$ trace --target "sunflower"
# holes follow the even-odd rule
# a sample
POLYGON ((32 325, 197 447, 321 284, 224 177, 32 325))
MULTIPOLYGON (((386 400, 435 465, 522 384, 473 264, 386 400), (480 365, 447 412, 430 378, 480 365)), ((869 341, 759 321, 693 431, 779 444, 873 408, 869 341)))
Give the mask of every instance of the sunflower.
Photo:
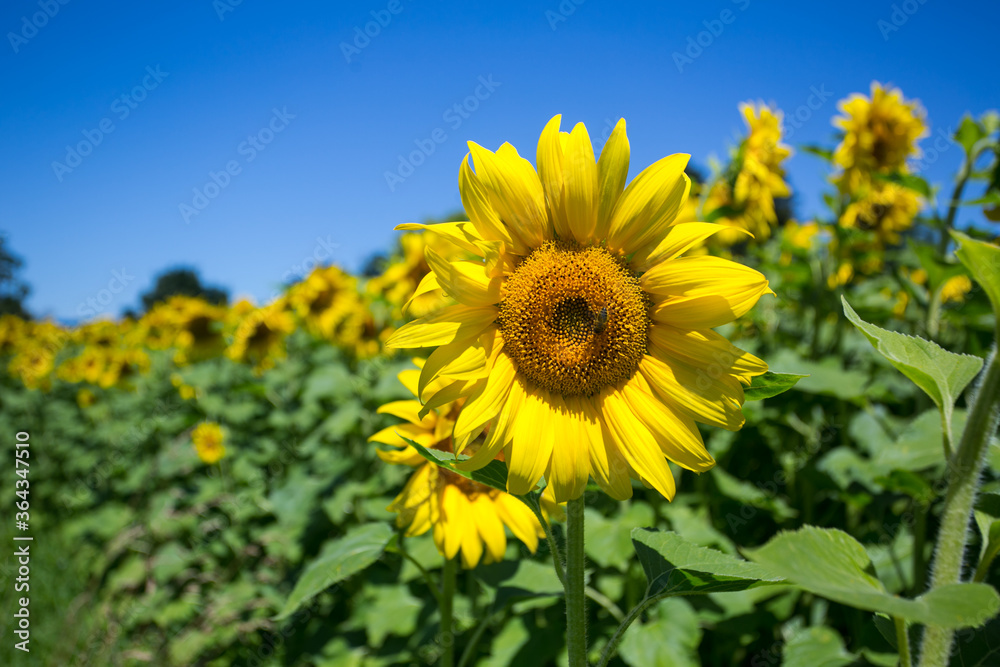
POLYGON ((224 443, 225 437, 221 427, 217 422, 206 421, 198 424, 191 433, 192 443, 200 460, 207 464, 212 465, 225 456, 226 451, 224 443))
POLYGON ((537 171, 507 143, 494 153, 474 143, 460 168, 459 189, 470 222, 400 225, 405 230, 423 229, 447 239, 480 259, 448 262, 430 248, 426 257, 443 292, 458 303, 400 327, 386 345, 404 348, 436 347, 421 371, 419 396, 431 405, 465 396, 466 401, 454 425, 455 451, 473 454, 459 465, 469 470, 484 466, 502 451, 508 468, 508 492, 520 495, 532 490, 544 475, 558 503, 581 496, 590 476, 614 499, 632 496, 631 475, 672 499, 676 486, 667 460, 699 473, 715 464, 703 443, 696 421, 736 431, 742 426, 743 385, 766 370, 766 363, 738 349, 712 330, 745 314, 769 288, 767 279, 755 270, 717 257, 681 255, 725 227, 706 223, 673 223, 688 196, 690 181, 684 173, 689 155, 669 155, 642 171, 626 188, 630 149, 623 120, 618 122, 597 162, 584 124, 564 134, 557 115, 547 124, 538 142, 537 171), (444 388, 432 393, 429 386, 436 379, 448 380, 444 388), (484 431, 486 437, 474 452, 470 447, 484 431))
POLYGON ((457 247, 440 237, 407 232, 399 237, 399 251, 388 263, 380 275, 374 277, 367 283, 366 290, 371 297, 384 299, 393 309, 393 315, 397 320, 403 317, 404 311, 415 317, 421 317, 445 305, 426 259, 426 247, 430 246, 439 254, 449 259, 459 259, 459 255, 465 255, 457 247))
POLYGON ((861 189, 863 193, 859 198, 848 205, 840 219, 840 223, 843 227, 874 231, 879 243, 891 245, 899 243, 901 233, 910 228, 921 206, 922 200, 914 191, 891 182, 874 182, 870 187, 861 189))
POLYGON ((232 342, 225 352, 230 359, 240 362, 248 362, 254 364, 254 370, 258 373, 273 367, 277 360, 286 357, 285 339, 294 329, 294 321, 286 308, 287 302, 283 297, 262 308, 254 308, 247 302, 239 302, 230 313, 230 323, 235 326, 232 342))
POLYGON ((350 314, 358 299, 357 279, 335 266, 315 268, 305 279, 289 288, 287 296, 290 307, 313 335, 327 339, 333 339, 335 330, 350 314))
POLYGON ((843 172, 834 180, 843 192, 852 192, 866 184, 872 172, 887 174, 906 171, 906 159, 919 156, 918 140, 927 135, 924 111, 917 101, 904 99, 901 90, 884 86, 877 82, 872 82, 870 98, 856 93, 839 103, 839 107, 844 115, 836 117, 833 122, 844 134, 833 155, 833 161, 843 172))
POLYGON ((762 103, 746 103, 739 106, 749 131, 735 154, 736 177, 716 182, 709 191, 705 206, 705 211, 728 210, 727 214, 719 218, 719 222, 734 228, 730 230, 724 230, 716 239, 727 246, 744 240, 746 235, 740 230, 748 230, 758 242, 767 239, 777 219, 774 199, 791 196, 790 189, 784 178, 785 173, 782 164, 791 154, 791 148, 781 143, 783 113, 762 103))
POLYGON ((972 283, 970 279, 967 275, 958 275, 952 277, 945 281, 940 290, 941 302, 944 303, 954 302, 959 304, 963 302, 968 294, 972 289, 972 283))
MULTIPOLYGON (((437 550, 449 560, 460 553, 463 566, 470 569, 483 560, 487 563, 502 560, 507 546, 505 526, 534 553, 540 537, 544 537, 542 526, 527 505, 511 495, 468 479, 425 460, 403 437, 429 448, 451 452, 453 427, 465 398, 460 399, 429 409, 414 400, 395 401, 381 406, 378 411, 404 419, 407 423, 388 427, 371 436, 368 440, 394 447, 390 450, 378 449, 378 456, 389 463, 409 465, 416 468, 402 491, 387 508, 397 514, 397 524, 409 536, 417 536, 431 530, 437 550)), ((419 384, 420 370, 404 370, 397 377, 416 396, 419 384)), ((448 382, 438 379, 430 389, 435 392, 443 388, 448 382)))

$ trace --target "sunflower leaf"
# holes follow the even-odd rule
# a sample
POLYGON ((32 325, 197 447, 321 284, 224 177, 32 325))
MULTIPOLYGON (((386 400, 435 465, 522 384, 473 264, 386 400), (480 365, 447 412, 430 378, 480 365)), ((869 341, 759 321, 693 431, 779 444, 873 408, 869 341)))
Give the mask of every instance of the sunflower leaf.
POLYGON ((919 338, 885 330, 862 320, 842 295, 842 301, 845 315, 866 337, 876 350, 898 370, 928 394, 941 411, 946 428, 950 430, 954 404, 965 388, 979 372, 984 361, 976 356, 953 353, 942 348, 930 341, 919 338))
POLYGON ((965 583, 940 586, 915 599, 907 599, 889 593, 875 576, 874 568, 864 547, 844 531, 806 526, 796 531, 780 533, 759 549, 743 550, 750 560, 785 578, 786 582, 819 596, 859 609, 883 613, 913 622, 952 628, 977 626, 994 616, 1000 608, 1000 597, 990 585, 965 583))
POLYGON ((800 380, 809 375, 786 373, 777 373, 769 371, 761 375, 756 376, 752 378, 751 385, 744 390, 745 401, 761 400, 775 396, 789 390, 800 380))
POLYGON ((353 528, 339 539, 327 543, 319 556, 307 565, 281 610, 274 620, 280 620, 288 617, 323 590, 346 579, 371 565, 379 558, 394 534, 389 525, 384 523, 370 523, 353 528))
POLYGON ((930 200, 934 196, 931 187, 927 181, 919 176, 912 174, 907 174, 898 172, 889 174, 882 174, 877 172, 873 172, 873 176, 878 180, 895 184, 913 191, 930 200))
POLYGON ((467 455, 456 457, 451 453, 434 449, 429 449, 410 439, 400 436, 423 457, 429 461, 455 474, 465 478, 505 492, 507 488, 507 468, 504 462, 495 459, 479 470, 469 471, 460 470, 455 467, 456 462, 467 459, 467 455))
POLYGON ((956 231, 950 233, 959 246, 956 252, 957 257, 966 267, 975 279, 985 291, 991 302, 995 315, 1000 319, 1000 246, 973 239, 966 235, 956 231))
POLYGON ((634 528, 631 533, 633 545, 648 582, 646 598, 661 598, 684 595, 740 591, 759 586, 784 584, 783 580, 767 569, 722 552, 690 543, 674 532, 640 528, 634 528))
POLYGON ((818 156, 828 162, 832 162, 833 158, 833 150, 816 145, 801 145, 799 148, 804 152, 818 156))

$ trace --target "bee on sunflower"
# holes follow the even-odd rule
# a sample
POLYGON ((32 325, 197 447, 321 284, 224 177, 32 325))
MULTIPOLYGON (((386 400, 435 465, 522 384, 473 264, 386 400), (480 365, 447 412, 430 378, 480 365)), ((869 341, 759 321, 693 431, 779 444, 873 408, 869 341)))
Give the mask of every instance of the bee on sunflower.
MULTIPOLYGON (((424 458, 406 440, 411 440, 427 448, 451 452, 453 427, 466 399, 460 398, 429 409, 416 400, 394 401, 381 406, 377 412, 404 419, 405 423, 386 427, 368 439, 392 448, 377 450, 378 457, 389 463, 411 466, 415 469, 402 491, 387 508, 397 514, 397 525, 405 530, 405 536, 417 536, 430 531, 439 552, 449 560, 460 555, 464 568, 474 568, 480 561, 490 563, 502 560, 507 547, 506 527, 534 553, 545 532, 533 512, 519 499, 440 467, 424 458)), ((421 370, 409 369, 398 373, 399 381, 416 396, 418 390, 421 370)), ((543 505, 547 513, 558 516, 562 511, 544 495, 543 505)), ((437 379, 428 389, 435 393, 446 386, 447 380, 437 379)), ((417 359, 417 366, 424 367, 424 360, 417 359)))
POLYGON ((417 394, 427 407, 465 398, 453 428, 455 452, 472 454, 458 466, 471 470, 483 467, 502 452, 508 469, 507 490, 515 495, 530 492, 544 475, 556 503, 580 498, 591 476, 614 499, 630 498, 633 477, 670 499, 676 492, 669 461, 699 473, 713 467, 696 422, 736 431, 743 425, 743 387, 768 369, 763 361, 737 348, 712 330, 745 314, 770 287, 763 274, 732 261, 709 256, 684 257, 686 252, 728 227, 702 222, 674 223, 688 196, 691 182, 684 172, 689 155, 669 155, 644 170, 626 187, 630 150, 624 121, 619 121, 597 161, 586 128, 581 122, 570 133, 560 132, 560 115, 548 122, 539 139, 535 168, 508 143, 492 152, 472 142, 459 174, 459 190, 470 221, 426 225, 411 223, 397 227, 409 231, 421 229, 448 240, 477 259, 449 261, 429 247, 425 254, 439 288, 454 304, 402 326, 387 341, 388 347, 434 348, 419 374, 417 394))

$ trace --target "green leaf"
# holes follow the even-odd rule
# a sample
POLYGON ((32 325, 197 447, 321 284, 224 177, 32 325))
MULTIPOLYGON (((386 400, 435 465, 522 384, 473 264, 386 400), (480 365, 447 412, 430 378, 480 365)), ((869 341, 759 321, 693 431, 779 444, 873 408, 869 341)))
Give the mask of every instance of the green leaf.
POLYGON ((669 598, 661 601, 649 610, 647 620, 632 626, 626 634, 619 648, 619 655, 626 664, 635 667, 697 667, 702 663, 698 658, 698 647, 702 639, 703 632, 700 626, 698 615, 689 602, 681 598, 669 598))
POLYGON ((470 471, 460 470, 454 466, 458 462, 467 459, 467 455, 456 458, 453 454, 444 451, 426 448, 412 440, 400 436, 422 456, 429 461, 453 473, 501 491, 507 492, 507 468, 504 462, 497 460, 492 461, 480 470, 470 471))
POLYGON ((868 339, 878 352, 903 374, 929 395, 942 412, 946 428, 950 431, 954 404, 965 388, 979 372, 984 362, 978 357, 950 352, 927 340, 884 330, 861 319, 842 295, 845 315, 868 339))
POLYGON ((900 173, 884 174, 877 172, 873 172, 873 176, 878 180, 895 184, 918 193, 926 199, 930 199, 934 196, 929 184, 926 180, 914 174, 900 173))
POLYGON ((368 567, 378 559, 393 535, 392 529, 385 523, 372 523, 352 528, 340 539, 327 543, 320 555, 305 568, 280 613, 273 618, 280 620, 288 617, 305 603, 324 590, 368 567))
POLYGON ((966 115, 962 120, 958 128, 955 132, 954 139, 958 143, 965 149, 966 153, 971 153, 975 144, 987 135, 985 129, 970 116, 966 115))
POLYGON ((767 569, 728 554, 689 543, 674 532, 637 528, 631 532, 633 544, 648 581, 646 598, 738 591, 761 586, 784 584, 784 580, 767 569))
POLYGON ((883 613, 913 622, 952 628, 976 626, 995 615, 1000 607, 1000 597, 992 587, 982 584, 953 584, 938 587, 913 600, 891 595, 874 575, 874 568, 863 546, 843 531, 806 526, 794 532, 781 532, 761 548, 745 551, 748 558, 791 583, 814 594, 859 609, 883 613))
POLYGON ((800 380, 809 375, 786 373, 778 373, 769 371, 761 375, 753 377, 750 386, 744 390, 745 401, 761 400, 775 396, 789 390, 800 380))
POLYGON ((842 667, 853 663, 858 657, 846 651, 842 638, 837 632, 830 628, 823 626, 817 626, 804 629, 796 633, 785 643, 783 651, 782 667, 842 667))
POLYGON ((955 253, 959 259, 968 269, 975 279, 986 292, 991 302, 995 316, 1000 320, 1000 249, 997 245, 975 240, 957 230, 950 233, 959 246, 955 253))
POLYGON ((818 156, 828 162, 832 162, 833 156, 833 150, 816 145, 803 145, 799 147, 804 152, 818 156))

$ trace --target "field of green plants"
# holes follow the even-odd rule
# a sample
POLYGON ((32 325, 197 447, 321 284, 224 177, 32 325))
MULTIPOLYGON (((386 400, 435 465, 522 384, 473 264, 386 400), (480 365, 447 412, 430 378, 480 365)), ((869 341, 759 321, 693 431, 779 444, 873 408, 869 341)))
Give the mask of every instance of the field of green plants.
MULTIPOLYGON (((745 104, 746 134, 713 174, 675 173, 679 196, 644 171, 620 197, 647 191, 652 203, 633 238, 662 224, 667 241, 691 229, 679 267, 738 265, 767 278, 743 309, 729 303, 732 322, 688 327, 716 346, 676 352, 692 368, 661 408, 705 442, 696 463, 671 449, 676 427, 635 411, 641 430, 606 423, 593 434, 546 418, 528 399, 471 423, 502 370, 500 343, 530 392, 589 380, 584 374, 545 385, 511 331, 526 254, 483 233, 494 209, 500 234, 520 213, 492 191, 518 192, 496 175, 534 162, 534 146, 517 147, 530 163, 474 146, 462 174, 464 212, 434 226, 407 225, 398 242, 365 276, 322 267, 267 305, 213 303, 196 295, 172 295, 132 318, 67 325, 10 315, 0 317, 0 431, 4 444, 0 569, 1 665, 347 666, 738 665, 757 667, 1000 665, 1000 448, 998 444, 1000 257, 995 223, 968 224, 967 216, 1000 212, 1000 117, 990 111, 955 120, 954 150, 966 155, 953 183, 928 183, 919 175, 927 113, 897 90, 877 86, 841 101, 837 144, 802 147, 830 170, 826 215, 798 221, 788 201, 781 111, 745 104), (479 294, 472 266, 495 282, 499 332, 458 351, 462 328, 442 316, 479 294), (594 454, 560 464, 564 452, 602 432, 611 463, 594 454), (523 432, 539 429, 553 458, 525 463, 523 432), (648 435, 675 490, 630 440, 648 435), (30 545, 30 592, 17 590, 20 545, 30 545), (22 607, 30 613, 30 654, 17 649, 17 635, 22 607)), ((545 195, 558 240, 533 252, 584 252, 575 210, 572 151, 591 149, 585 128, 557 134, 558 124, 542 133, 537 156, 545 195), (548 152, 559 148, 565 164, 555 177, 548 152)), ((613 301, 566 320, 589 336, 618 335, 625 307, 613 301)), ((623 123, 588 168, 601 189, 616 146, 628 154, 623 123)), ((595 215, 593 248, 612 254, 620 230, 609 211, 595 215)), ((631 277, 656 295, 652 268, 631 277)), ((582 390, 554 403, 572 412, 582 390)), ((669 292, 667 306, 696 292, 669 292)), ((729 268, 716 282, 731 289, 729 268)))

